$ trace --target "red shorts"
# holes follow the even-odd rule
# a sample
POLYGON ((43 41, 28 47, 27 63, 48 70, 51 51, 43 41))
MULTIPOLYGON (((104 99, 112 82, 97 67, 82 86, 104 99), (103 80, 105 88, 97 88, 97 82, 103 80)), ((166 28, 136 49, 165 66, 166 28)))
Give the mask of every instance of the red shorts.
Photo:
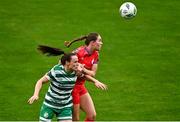
POLYGON ((72 92, 73 102, 73 104, 79 104, 80 102, 80 96, 81 96, 87 93, 88 92, 84 85, 75 85, 72 92))

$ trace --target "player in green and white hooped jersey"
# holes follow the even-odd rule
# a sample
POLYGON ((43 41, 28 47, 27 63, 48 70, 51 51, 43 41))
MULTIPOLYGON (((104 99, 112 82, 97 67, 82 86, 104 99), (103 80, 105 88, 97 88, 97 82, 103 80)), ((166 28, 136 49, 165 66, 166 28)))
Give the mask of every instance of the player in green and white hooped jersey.
POLYGON ((45 99, 41 108, 40 115, 40 121, 51 121, 51 118, 52 120, 54 114, 56 114, 58 121, 63 121, 67 122, 68 121, 72 121, 72 106, 73 106, 71 93, 75 83, 77 77, 75 73, 75 70, 77 70, 78 64, 78 59, 76 55, 72 53, 68 54, 65 54, 61 59, 61 64, 55 65, 50 71, 37 81, 35 88, 34 95, 28 100, 29 104, 31 104, 36 100, 38 100, 39 93, 43 83, 47 83, 50 79, 51 81, 47 94, 46 92, 46 94, 45 99))

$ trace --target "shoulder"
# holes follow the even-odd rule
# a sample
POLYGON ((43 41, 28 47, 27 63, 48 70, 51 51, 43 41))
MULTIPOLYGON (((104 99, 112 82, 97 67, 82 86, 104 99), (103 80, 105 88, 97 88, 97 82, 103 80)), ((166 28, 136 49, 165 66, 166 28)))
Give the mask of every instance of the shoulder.
POLYGON ((80 47, 72 51, 72 52, 77 54, 84 51, 85 46, 80 46, 80 47))
POLYGON ((98 51, 94 51, 93 55, 96 57, 99 57, 99 52, 98 51))
POLYGON ((87 54, 86 49, 85 51, 85 46, 82 46, 80 47, 75 50, 75 52, 78 57, 78 58, 83 57, 87 54))
POLYGON ((59 64, 58 64, 54 66, 53 69, 55 71, 62 70, 63 69, 63 65, 59 64))

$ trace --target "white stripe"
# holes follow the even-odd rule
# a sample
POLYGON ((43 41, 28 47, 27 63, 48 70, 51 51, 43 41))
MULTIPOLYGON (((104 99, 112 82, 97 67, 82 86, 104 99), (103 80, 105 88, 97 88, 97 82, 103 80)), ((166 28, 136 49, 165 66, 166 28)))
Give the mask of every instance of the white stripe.
POLYGON ((53 102, 61 104, 65 104, 69 102, 71 99, 72 101, 72 96, 71 96, 66 100, 55 100, 46 94, 45 99, 46 99, 53 102))
POLYGON ((46 99, 50 101, 56 102, 52 99, 54 98, 52 98, 47 95, 46 94, 45 99, 46 99))
POLYGON ((54 93, 50 90, 50 87, 48 91, 52 96, 53 96, 57 98, 62 99, 66 98, 70 95, 63 96, 60 96, 54 93))
POLYGON ((57 119, 62 120, 72 120, 72 116, 70 117, 71 116, 67 117, 57 117, 57 119))
POLYGON ((66 73, 62 70, 55 70, 53 71, 57 74, 68 74, 66 73))
POLYGON ((40 117, 40 121, 41 120, 48 122, 51 122, 51 119, 47 119, 42 117, 40 117))
POLYGON ((59 81, 65 82, 66 81, 74 81, 75 82, 77 78, 76 76, 72 78, 64 77, 57 78, 56 76, 56 80, 59 81))
MULTIPOLYGON (((59 66, 63 69, 59 70, 54 70, 55 73, 60 74, 68 74, 63 70, 65 70, 63 66, 64 65, 59 66)), ((71 74, 71 75, 75 74, 75 72, 74 70, 71 74)), ((53 69, 54 69, 54 68, 53 67, 53 69)))
POLYGON ((72 87, 72 90, 75 84, 63 84, 63 87, 72 87))
POLYGON ((44 103, 44 104, 52 108, 59 109, 61 109, 67 107, 72 107, 73 104, 72 103, 62 107, 59 107, 51 105, 45 102, 44 103))
MULTIPOLYGON (((51 73, 54 78, 58 81, 63 81, 61 82, 70 81, 76 81, 77 77, 78 76, 74 76, 73 78, 64 77, 60 77, 58 78, 57 79, 56 74, 62 74, 66 75, 68 73, 65 73, 65 72, 61 70, 62 71, 57 71, 51 70, 51 73)), ((74 73, 73 72, 73 74, 74 74, 74 73)))
MULTIPOLYGON (((67 73, 63 70, 54 70, 55 74, 59 74, 66 75, 67 73)), ((69 75, 74 75, 76 73, 74 72, 73 72, 69 75)))
MULTIPOLYGON (((57 82, 54 82, 52 81, 52 84, 55 85, 56 87, 60 87, 60 88, 63 87, 64 88, 64 86, 62 86, 62 84, 58 84, 57 82)), ((74 84, 71 85, 70 87, 65 87, 68 88, 68 89, 71 88, 71 89, 74 89, 72 88, 74 86, 74 84), (73 86, 72 86, 73 85, 73 86)), ((69 85, 68 83, 67 85, 69 85)), ((64 84, 64 85, 66 85, 64 84)))
POLYGON ((53 68, 51 71, 52 76, 55 77, 55 73, 53 68))
POLYGON ((59 87, 60 85, 56 82, 52 82, 55 86, 59 87))
POLYGON ((51 79, 46 73, 45 77, 49 80, 51 79))
POLYGON ((73 78, 65 77, 55 77, 56 74, 60 74, 55 72, 53 75, 56 80, 59 81, 65 81, 63 82, 68 81, 76 81, 77 77, 78 76, 71 77, 73 78))

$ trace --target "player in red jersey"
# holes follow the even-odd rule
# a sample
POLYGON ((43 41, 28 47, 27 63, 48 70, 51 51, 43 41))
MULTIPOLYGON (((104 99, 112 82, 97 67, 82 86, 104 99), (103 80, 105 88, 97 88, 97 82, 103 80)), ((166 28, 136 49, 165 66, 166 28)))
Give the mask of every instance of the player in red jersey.
MULTIPOLYGON (((77 54, 79 62, 80 63, 82 64, 84 73, 94 77, 96 73, 98 67, 99 53, 100 50, 103 43, 102 42, 101 36, 97 33, 91 33, 87 35, 69 42, 66 41, 65 44, 68 47, 73 43, 77 41, 84 40, 85 40, 85 46, 82 46, 78 48, 74 51, 73 52, 77 54)), ((74 104, 73 111, 73 119, 74 121, 78 121, 79 119, 79 114, 80 108, 86 113, 86 117, 85 121, 94 121, 96 117, 96 113, 95 109, 94 104, 90 95, 84 85, 85 81, 85 78, 78 78, 75 84, 75 86, 72 93, 73 99, 73 106, 74 104)), ((106 85, 100 82, 94 82, 95 86, 102 89, 106 89, 107 88, 106 85)))

